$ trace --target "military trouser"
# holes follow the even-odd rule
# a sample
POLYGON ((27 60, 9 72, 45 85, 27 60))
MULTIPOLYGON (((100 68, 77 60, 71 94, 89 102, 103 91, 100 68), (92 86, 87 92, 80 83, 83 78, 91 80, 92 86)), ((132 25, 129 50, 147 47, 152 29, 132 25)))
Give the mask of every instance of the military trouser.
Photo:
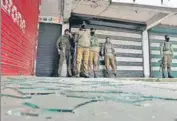
POLYGON ((99 64, 98 59, 99 55, 99 52, 95 51, 93 51, 91 50, 89 54, 89 70, 91 75, 94 74, 94 77, 97 78, 97 74, 99 73, 97 73, 99 66, 98 67, 99 64), (93 72, 93 73, 92 74, 92 72, 93 72))
POLYGON ((115 57, 114 56, 110 56, 106 55, 105 58, 105 63, 107 73, 109 70, 110 65, 114 73, 116 73, 116 68, 115 61, 115 57))
POLYGON ((168 75, 169 78, 173 77, 171 75, 171 68, 172 60, 172 56, 170 55, 164 55, 162 59, 162 72, 163 78, 167 77, 165 75, 166 66, 167 67, 168 75))
POLYGON ((72 49, 71 52, 71 65, 72 75, 75 75, 76 73, 76 62, 77 56, 76 58, 76 53, 75 49, 72 49))
POLYGON ((99 53, 95 51, 90 51, 89 56, 89 62, 90 70, 97 71, 98 69, 98 61, 99 53))
POLYGON ((172 60, 172 56, 170 55, 164 55, 163 59, 162 60, 163 67, 166 68, 166 67, 171 69, 172 60))
POLYGON ((80 74, 82 60, 83 58, 83 70, 85 74, 88 74, 88 69, 89 55, 89 48, 85 48, 79 47, 77 49, 77 55, 76 64, 77 74, 80 74))
POLYGON ((71 56, 70 51, 66 51, 66 53, 65 53, 61 51, 59 54, 59 63, 58 72, 58 76, 61 76, 61 73, 63 65, 64 60, 66 59, 67 71, 67 76, 70 77, 72 76, 71 69, 71 56))

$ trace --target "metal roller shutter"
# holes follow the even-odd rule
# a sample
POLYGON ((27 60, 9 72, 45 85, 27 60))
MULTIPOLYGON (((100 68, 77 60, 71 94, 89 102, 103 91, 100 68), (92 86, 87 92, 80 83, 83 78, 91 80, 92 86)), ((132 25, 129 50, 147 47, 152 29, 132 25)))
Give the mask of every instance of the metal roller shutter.
POLYGON ((58 55, 56 47, 56 42, 59 37, 61 34, 61 32, 62 26, 58 24, 40 23, 39 34, 38 52, 37 55, 36 73, 37 76, 52 76, 56 74, 56 70, 58 67, 58 55))
MULTIPOLYGON (((105 38, 108 36, 109 37, 111 37, 111 41, 115 47, 116 53, 117 69, 119 78, 120 77, 143 77, 143 66, 142 43, 142 35, 140 31, 132 31, 114 28, 107 27, 101 26, 93 26, 97 29, 96 34, 99 40, 100 44, 100 45, 105 42, 105 38)), ((103 76, 104 64, 103 59, 100 58, 100 76, 103 76)), ((79 27, 78 29, 79 26, 72 26, 71 29, 72 32, 78 31, 79 27)), ((92 26, 86 26, 89 28, 94 27, 92 26)))
POLYGON ((151 70, 151 77, 161 77, 161 74, 159 70, 160 68, 160 63, 158 61, 161 59, 160 54, 160 47, 159 49, 160 43, 164 41, 164 37, 167 33, 170 37, 170 41, 171 41, 173 45, 175 58, 173 58, 172 70, 172 74, 173 76, 177 76, 177 47, 176 49, 177 45, 177 27, 176 29, 174 28, 175 29, 170 28, 158 27, 159 28, 154 28, 149 32, 150 44, 150 54, 151 70))
POLYGON ((1 26, 2 31, 1 36, 2 36, 1 47, 1 69, 2 75, 8 75, 12 76, 23 75, 32 75, 34 70, 34 66, 36 49, 36 45, 38 29, 39 10, 40 0, 26 0, 28 1, 23 0, 19 1, 20 0, 1 0, 1 10, 2 28, 1 26))

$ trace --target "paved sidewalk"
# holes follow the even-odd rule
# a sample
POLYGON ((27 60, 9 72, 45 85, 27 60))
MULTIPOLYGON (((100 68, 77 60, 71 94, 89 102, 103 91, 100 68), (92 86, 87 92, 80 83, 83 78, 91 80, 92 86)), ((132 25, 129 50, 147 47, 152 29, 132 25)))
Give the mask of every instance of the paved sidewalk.
POLYGON ((26 120, 29 121, 60 121, 58 120, 67 121, 134 121, 177 121, 177 84, 176 79, 171 79, 167 80, 161 79, 140 79, 136 78, 130 79, 122 79, 95 78, 97 79, 89 78, 88 79, 82 78, 52 78, 40 77, 42 78, 34 77, 3 77, 1 84, 1 117, 2 121, 15 121, 13 120, 22 121, 26 120))

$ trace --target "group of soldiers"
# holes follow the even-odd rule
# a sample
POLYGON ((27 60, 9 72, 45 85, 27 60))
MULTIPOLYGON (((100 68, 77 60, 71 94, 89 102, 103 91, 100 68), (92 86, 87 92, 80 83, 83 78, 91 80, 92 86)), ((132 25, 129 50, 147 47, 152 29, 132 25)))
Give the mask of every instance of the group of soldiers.
POLYGON ((67 29, 65 30, 65 34, 59 37, 56 44, 59 56, 59 60, 58 75, 60 78, 61 74, 64 60, 66 60, 67 68, 67 77, 80 77, 82 71, 82 76, 88 78, 92 75, 96 78, 98 77, 99 65, 99 56, 103 57, 104 55, 104 59, 106 70, 107 75, 110 76, 109 69, 111 65, 111 67, 113 71, 113 75, 115 76, 117 75, 116 71, 115 56, 115 51, 113 46, 110 41, 110 37, 106 37, 106 41, 102 46, 100 49, 100 44, 97 37, 95 33, 96 29, 95 28, 91 28, 89 32, 86 28, 86 24, 83 23, 80 27, 78 31, 74 33, 74 35, 67 29))
MULTIPOLYGON (((100 49, 100 44, 97 37, 95 33, 96 29, 95 28, 91 28, 89 32, 86 28, 86 24, 83 23, 80 27, 78 31, 72 35, 68 28, 65 30, 65 34, 59 37, 56 44, 59 56, 59 60, 58 75, 60 78, 64 60, 66 60, 67 68, 67 77, 80 77, 82 71, 82 76, 88 78, 91 76, 89 75, 94 75, 95 78, 98 77, 99 65, 99 56, 104 57, 105 66, 106 70, 106 74, 109 78, 110 75, 109 70, 110 66, 111 66, 113 73, 114 76, 117 76, 116 62, 115 59, 116 55, 115 50, 113 46, 110 41, 110 37, 106 37, 106 40, 104 44, 103 44, 100 49)), ((170 37, 167 35, 165 35, 165 40, 164 42, 160 44, 160 52, 161 58, 160 65, 162 72, 162 77, 166 79, 166 68, 167 70, 167 77, 169 78, 173 78, 171 71, 172 59, 174 56, 172 44, 170 41, 170 37)))

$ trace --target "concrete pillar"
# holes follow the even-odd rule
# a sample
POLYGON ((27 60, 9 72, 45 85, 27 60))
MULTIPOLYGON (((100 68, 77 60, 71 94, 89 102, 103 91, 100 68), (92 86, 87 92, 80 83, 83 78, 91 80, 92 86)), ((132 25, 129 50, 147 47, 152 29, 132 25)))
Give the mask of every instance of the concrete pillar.
POLYGON ((150 54, 149 50, 150 52, 149 48, 150 44, 149 43, 149 37, 148 32, 146 29, 144 32, 143 30, 142 37, 142 42, 143 46, 142 44, 143 48, 143 63, 144 73, 144 77, 148 78, 149 76, 150 78, 150 60, 149 62, 150 58, 149 55, 150 57, 149 53, 150 54))
POLYGON ((64 33, 65 29, 69 29, 69 23, 65 23, 67 24, 62 24, 62 35, 64 35, 64 33))

